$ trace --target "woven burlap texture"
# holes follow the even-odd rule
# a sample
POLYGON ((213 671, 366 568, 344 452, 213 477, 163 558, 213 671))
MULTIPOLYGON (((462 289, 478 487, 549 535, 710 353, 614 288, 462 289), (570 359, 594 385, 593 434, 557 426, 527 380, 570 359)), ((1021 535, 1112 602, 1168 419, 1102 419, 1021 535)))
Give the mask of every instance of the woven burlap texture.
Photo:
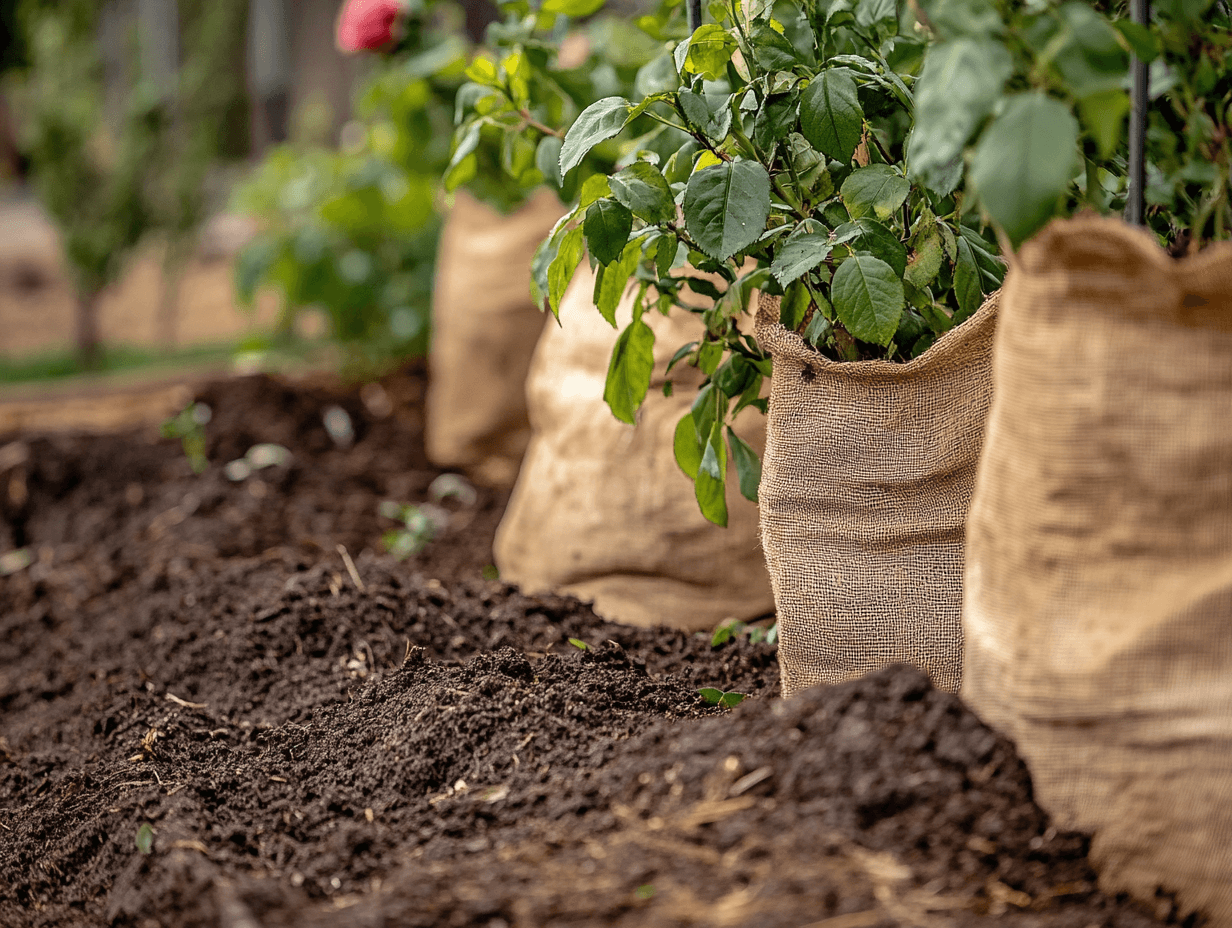
POLYGON ((1164 255, 1147 233, 1112 220, 1085 218, 1052 224, 1023 247, 1006 280, 996 347, 993 408, 969 519, 964 619, 967 669, 963 695, 984 718, 1013 738, 1032 773, 1038 800, 1061 827, 1094 832, 1092 851, 1104 887, 1154 902, 1157 884, 1177 894, 1185 910, 1207 910, 1219 926, 1232 926, 1232 245, 1222 244, 1181 262, 1164 255))
MULTIPOLYGON (((678 347, 702 336, 704 329, 697 316, 677 311, 666 317, 652 310, 643 317, 656 335, 651 387, 634 427, 616 420, 602 399, 610 355, 618 334, 599 314, 591 301, 595 275, 583 264, 561 302, 559 327, 551 322, 536 351, 527 390, 534 435, 495 543, 495 558, 502 578, 531 591, 562 590, 593 601, 596 612, 610 620, 639 625, 666 624, 695 630, 710 629, 726 618, 749 619, 773 612, 773 599, 758 536, 757 507, 740 496, 733 467, 728 482, 729 525, 725 530, 706 521, 699 511, 692 482, 681 472, 674 458, 673 439, 676 423, 688 413, 700 382, 698 371, 681 364, 672 370, 674 394, 664 397, 665 366, 678 347)), ((755 410, 744 410, 736 421, 737 432, 759 452, 764 442, 764 418, 755 410)), ((617 308, 617 320, 622 329, 632 319, 632 290, 617 308)))
POLYGON ((937 687, 957 691, 962 674, 961 595, 965 521, 991 393, 991 348, 997 313, 996 294, 967 322, 946 333, 923 355, 907 363, 872 361, 840 363, 828 360, 779 323, 779 298, 762 296, 757 321, 757 339, 774 361, 760 497, 762 542, 775 594, 784 697, 812 684, 836 684, 895 662, 908 662, 927 672, 937 687))
POLYGON ((534 252, 564 211, 554 193, 542 188, 519 209, 505 217, 464 191, 458 192, 440 239, 433 298, 433 334, 430 353, 430 380, 426 403, 425 443, 429 458, 440 467, 465 469, 482 482, 511 486, 530 436, 524 386, 533 352, 544 327, 543 315, 530 299, 530 265, 534 252))

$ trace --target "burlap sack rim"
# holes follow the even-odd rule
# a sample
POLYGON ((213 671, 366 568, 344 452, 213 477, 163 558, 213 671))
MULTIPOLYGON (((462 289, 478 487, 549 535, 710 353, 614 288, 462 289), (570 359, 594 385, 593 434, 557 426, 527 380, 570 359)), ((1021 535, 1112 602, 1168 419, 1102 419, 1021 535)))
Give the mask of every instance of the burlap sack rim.
MULTIPOLYGON (((1101 288, 1107 285, 1106 274, 1120 277, 1133 287, 1140 279, 1150 279, 1153 285, 1175 287, 1175 293, 1160 294, 1154 314, 1165 314, 1180 325, 1232 330, 1232 314, 1218 311, 1215 296, 1232 291, 1232 242, 1216 242, 1195 254, 1175 258, 1162 249, 1151 232, 1118 219, 1094 215, 1083 215, 1066 219, 1054 219, 1009 258, 1012 280, 1017 270, 1041 277, 1063 275, 1068 286, 1080 289, 1087 287, 1101 288)), ((1130 306, 1106 301, 1096 304, 1112 315, 1134 311, 1130 306)))
POLYGON ((996 314, 1001 291, 997 290, 988 296, 971 318, 940 336, 923 354, 906 362, 874 360, 840 362, 827 358, 811 346, 797 333, 788 331, 778 320, 781 298, 762 293, 759 300, 755 332, 758 343, 778 361, 792 361, 811 368, 816 372, 845 377, 853 381, 884 383, 907 382, 921 375, 933 378, 938 359, 957 354, 968 342, 986 337, 986 326, 996 314))

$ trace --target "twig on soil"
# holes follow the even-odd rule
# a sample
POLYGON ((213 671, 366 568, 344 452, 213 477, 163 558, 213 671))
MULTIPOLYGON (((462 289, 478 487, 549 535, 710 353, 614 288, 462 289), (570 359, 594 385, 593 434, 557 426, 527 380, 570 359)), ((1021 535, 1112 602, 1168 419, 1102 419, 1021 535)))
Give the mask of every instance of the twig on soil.
POLYGON ((196 709, 203 709, 207 708, 207 703, 196 703, 185 700, 169 692, 165 693, 165 699, 185 708, 196 709))
POLYGON ((340 543, 336 545, 336 549, 341 556, 348 572, 357 589, 362 593, 366 592, 365 586, 361 578, 351 557, 345 547, 340 543))

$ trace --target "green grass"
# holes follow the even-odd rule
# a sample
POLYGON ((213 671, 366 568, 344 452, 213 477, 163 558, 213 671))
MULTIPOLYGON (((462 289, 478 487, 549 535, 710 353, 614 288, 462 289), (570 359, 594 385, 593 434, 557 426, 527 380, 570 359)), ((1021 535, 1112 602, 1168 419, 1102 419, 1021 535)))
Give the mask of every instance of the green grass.
MULTIPOLYGON (((19 358, 0 357, 0 386, 56 381, 87 374, 145 373, 152 374, 178 372, 186 368, 229 365, 245 346, 227 342, 189 346, 167 352, 161 349, 121 345, 104 347, 98 366, 91 370, 83 369, 72 350, 63 350, 19 358)), ((315 360, 330 350, 327 345, 316 341, 299 340, 280 343, 264 350, 261 368, 268 369, 315 360)))

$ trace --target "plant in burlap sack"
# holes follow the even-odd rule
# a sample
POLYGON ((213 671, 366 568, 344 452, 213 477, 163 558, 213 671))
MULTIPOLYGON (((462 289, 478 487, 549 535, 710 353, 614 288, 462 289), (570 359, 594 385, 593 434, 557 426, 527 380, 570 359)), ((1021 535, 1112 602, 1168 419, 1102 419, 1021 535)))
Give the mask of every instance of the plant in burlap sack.
POLYGON ((1204 241, 1226 238, 1232 228, 1232 205, 1228 180, 1232 159, 1232 35, 1228 5, 1210 0, 1170 0, 1154 3, 1150 26, 1134 23, 1119 4, 1108 9, 1078 2, 972 4, 958 0, 921 0, 921 20, 938 41, 930 45, 916 90, 916 125, 908 144, 908 171, 939 195, 949 195, 965 184, 1015 248, 1052 218, 1084 209, 1116 214, 1125 209, 1128 190, 1125 129, 1130 106, 1131 54, 1150 64, 1150 103, 1146 141, 1148 225, 1175 253, 1198 249, 1204 241))
POLYGON ((674 362, 698 366, 706 378, 693 408, 676 429, 675 450, 680 467, 694 480, 701 511, 719 525, 726 521, 725 479, 730 459, 744 495, 755 500, 761 468, 756 454, 733 434, 728 421, 746 407, 764 408, 763 381, 771 372, 771 358, 737 324, 754 289, 781 296, 780 320, 826 359, 907 361, 922 354, 938 337, 968 319, 999 284, 1004 269, 962 200, 911 181, 904 171, 904 145, 914 120, 914 84, 926 43, 895 3, 882 0, 806 4, 732 0, 710 4, 710 21, 645 67, 633 99, 610 95, 586 108, 565 136, 559 155, 560 174, 567 179, 592 149, 631 130, 618 170, 583 182, 578 203, 542 246, 534 267, 537 291, 554 311, 585 252, 597 268, 594 302, 608 321, 631 279, 637 288, 634 316, 613 349, 605 396, 614 416, 631 424, 648 391, 654 337, 642 316, 650 308, 667 314, 686 290, 706 297, 704 338, 681 347, 674 362), (720 283, 672 273, 685 264, 718 277, 720 283))

